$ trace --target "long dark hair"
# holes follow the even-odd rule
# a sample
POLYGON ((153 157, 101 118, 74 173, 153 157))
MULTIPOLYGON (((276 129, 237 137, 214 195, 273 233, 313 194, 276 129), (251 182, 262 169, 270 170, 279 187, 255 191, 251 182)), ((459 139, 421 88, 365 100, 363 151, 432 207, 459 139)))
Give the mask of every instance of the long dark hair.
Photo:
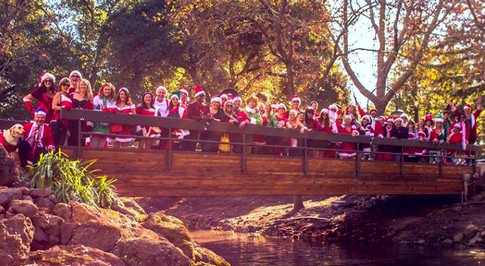
POLYGON ((152 94, 149 92, 145 92, 142 96, 140 105, 142 109, 144 109, 145 110, 153 107, 153 102, 154 98, 153 94, 152 94), (150 104, 152 105, 150 106, 149 106, 145 103, 144 99, 146 95, 150 95, 152 99, 150 104))

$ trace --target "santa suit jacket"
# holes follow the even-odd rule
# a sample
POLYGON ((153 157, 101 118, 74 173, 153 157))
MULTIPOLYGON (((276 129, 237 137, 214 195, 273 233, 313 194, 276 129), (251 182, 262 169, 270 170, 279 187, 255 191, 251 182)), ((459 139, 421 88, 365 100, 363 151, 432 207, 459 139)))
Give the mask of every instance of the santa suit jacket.
MULTIPOLYGON (((465 124, 466 128, 464 130, 465 137, 469 144, 474 144, 477 138, 477 121, 476 121, 482 110, 483 109, 477 109, 475 112, 470 115, 470 119, 466 119, 465 124)), ((456 107, 453 114, 457 117, 459 117, 463 114, 465 113, 461 113, 456 107)))
MULTIPOLYGON (((54 148, 54 139, 53 134, 51 128, 45 123, 39 126, 42 127, 41 134, 39 137, 41 144, 41 146, 47 149, 52 148, 54 148)), ((25 131, 24 136, 24 140, 28 141, 33 138, 34 130, 34 126, 35 122, 33 121, 23 125, 25 131)))

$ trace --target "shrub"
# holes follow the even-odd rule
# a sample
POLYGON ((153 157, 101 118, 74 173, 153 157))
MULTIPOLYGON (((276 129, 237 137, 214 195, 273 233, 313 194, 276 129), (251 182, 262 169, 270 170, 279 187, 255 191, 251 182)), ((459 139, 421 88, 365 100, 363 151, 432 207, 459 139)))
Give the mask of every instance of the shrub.
POLYGON ((56 152, 52 151, 42 155, 36 165, 30 167, 27 181, 35 188, 45 188, 50 187, 53 194, 58 200, 66 203, 72 200, 93 206, 104 207, 110 207, 113 202, 119 200, 114 185, 115 179, 110 179, 106 176, 96 176, 95 174, 100 169, 90 169, 96 160, 92 160, 84 162, 80 160, 70 160, 67 155, 60 150, 56 152))

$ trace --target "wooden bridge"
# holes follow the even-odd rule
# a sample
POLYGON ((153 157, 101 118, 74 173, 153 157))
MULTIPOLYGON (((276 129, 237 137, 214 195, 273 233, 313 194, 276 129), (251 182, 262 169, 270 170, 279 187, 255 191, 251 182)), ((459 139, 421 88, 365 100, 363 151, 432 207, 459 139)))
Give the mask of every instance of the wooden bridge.
MULTIPOLYGON (((252 154, 246 152, 236 153, 213 153, 197 151, 182 151, 169 148, 165 150, 143 150, 134 148, 116 149, 96 149, 82 146, 80 137, 77 147, 61 147, 64 151, 73 157, 85 160, 96 159, 95 168, 102 169, 101 173, 117 179, 116 186, 122 196, 231 196, 356 194, 366 195, 379 194, 461 194, 465 189, 466 184, 471 185, 476 167, 445 164, 443 158, 435 164, 404 162, 402 155, 399 162, 390 161, 362 160, 362 151, 357 151, 358 155, 354 159, 317 158, 310 156, 309 150, 316 150, 307 146, 307 139, 313 139, 334 142, 352 142, 359 146, 364 144, 381 145, 392 145, 401 147, 416 146, 438 151, 444 154, 446 150, 463 150, 459 145, 439 144, 381 138, 376 140, 365 136, 354 137, 347 135, 307 132, 301 135, 298 131, 247 125, 243 128, 225 123, 208 123, 185 119, 176 119, 80 110, 61 111, 62 118, 80 121, 93 121, 140 125, 148 125, 171 129, 173 128, 242 134, 242 141, 230 144, 247 147, 255 144, 247 141, 247 136, 255 134, 280 137, 290 137, 303 139, 302 156, 279 156, 252 154)), ((476 146, 467 145, 467 153, 478 154, 481 149, 476 146)), ((79 132, 79 136, 90 133, 79 132)), ((167 141, 175 141, 170 136, 167 141)))

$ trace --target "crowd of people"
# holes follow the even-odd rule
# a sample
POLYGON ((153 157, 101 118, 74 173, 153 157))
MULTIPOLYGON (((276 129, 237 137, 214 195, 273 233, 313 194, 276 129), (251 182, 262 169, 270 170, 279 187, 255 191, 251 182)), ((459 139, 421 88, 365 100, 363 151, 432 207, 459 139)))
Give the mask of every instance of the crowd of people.
MULTIPOLYGON (((471 105, 465 105, 463 109, 459 109, 449 102, 447 108, 434 116, 429 114, 417 121, 412 120, 408 114, 403 113, 398 116, 386 116, 378 114, 377 109, 363 110, 360 106, 349 105, 344 109, 335 104, 319 109, 318 101, 313 101, 305 109, 300 98, 296 95, 291 98, 289 105, 271 102, 266 95, 262 93, 242 99, 235 90, 228 89, 211 98, 209 104, 205 105, 206 93, 200 85, 196 86, 193 91, 194 100, 190 101, 189 89, 183 88, 170 93, 166 87, 160 85, 154 90, 155 94, 146 91, 138 101, 132 98, 129 90, 124 87, 117 90, 111 83, 103 83, 95 94, 89 81, 83 78, 81 73, 76 70, 71 72, 68 78, 62 78, 56 86, 55 75, 46 73, 41 76, 39 85, 23 99, 26 108, 34 114, 34 120, 26 128, 23 144, 19 146, 19 157, 23 167, 29 159, 35 161, 35 155, 60 145, 78 145, 78 122, 60 118, 60 110, 75 108, 117 113, 134 114, 211 122, 223 122, 237 125, 242 128, 248 124, 282 129, 297 130, 302 133, 306 131, 315 131, 356 136, 362 135, 380 138, 408 139, 418 141, 429 141, 435 143, 474 144, 477 139, 477 118, 482 110, 481 100, 477 99, 474 112, 471 105), (42 125, 41 135, 37 129, 42 125), (33 100, 37 106, 35 110, 33 100)), ((223 134, 216 132, 161 128, 147 125, 132 126, 119 124, 82 121, 80 131, 97 133, 82 138, 82 144, 97 148, 108 147, 128 147, 137 139, 137 146, 142 149, 166 149, 170 144, 172 149, 199 150, 210 152, 243 152, 242 147, 227 142, 242 142, 242 134, 223 134), (162 140, 150 137, 167 137, 172 136, 176 141, 162 140), (120 135, 116 137, 102 135, 109 133, 120 135), (133 135, 139 135, 145 138, 137 138, 133 135)), ((284 156, 301 154, 302 139, 277 137, 258 135, 249 135, 245 141, 255 145, 246 147, 247 152, 284 156)), ((334 143, 327 141, 310 139, 306 145, 315 149, 310 151, 313 156, 332 158, 351 158, 357 155, 357 144, 349 142, 334 143)), ((400 159, 401 147, 380 145, 377 150, 369 144, 358 146, 365 158, 389 161, 400 159)), ((405 147, 404 152, 406 161, 417 162, 426 160, 431 151, 414 147, 405 147)), ((456 152, 448 152, 447 156, 453 157, 456 152)), ((446 163, 454 162, 449 159, 446 163)))

